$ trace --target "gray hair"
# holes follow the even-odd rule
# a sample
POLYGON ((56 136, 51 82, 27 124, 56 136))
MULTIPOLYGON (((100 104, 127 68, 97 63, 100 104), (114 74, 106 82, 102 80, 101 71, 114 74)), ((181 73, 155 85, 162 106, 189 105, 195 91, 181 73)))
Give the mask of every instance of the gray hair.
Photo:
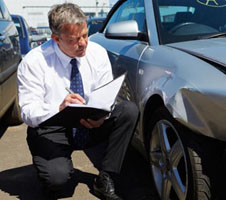
POLYGON ((78 5, 71 3, 63 3, 65 4, 60 4, 54 5, 48 13, 49 26, 53 34, 60 34, 62 26, 66 24, 82 24, 87 22, 87 18, 84 13, 80 8, 78 5))

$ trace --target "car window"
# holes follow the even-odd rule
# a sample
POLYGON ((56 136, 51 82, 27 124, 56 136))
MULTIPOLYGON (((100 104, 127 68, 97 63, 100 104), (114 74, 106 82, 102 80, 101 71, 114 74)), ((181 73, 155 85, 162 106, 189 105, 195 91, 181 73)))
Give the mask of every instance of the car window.
POLYGON ((1 18, 3 18, 7 20, 10 20, 11 18, 8 10, 5 6, 2 0, 0 0, 1 14, 0 15, 2 15, 1 18))
POLYGON ((204 38, 208 35, 215 35, 226 31, 226 0, 214 0, 210 1, 198 0, 175 0, 171 1, 163 0, 154 1, 155 8, 155 12, 159 35, 163 44, 168 43, 191 40, 197 39, 204 38))
POLYGON ((92 19, 88 20, 88 36, 89 36, 99 31, 103 24, 104 20, 105 19, 92 19))
POLYGON ((28 32, 29 36, 30 34, 30 29, 29 25, 28 25, 26 20, 24 18, 24 23, 25 27, 28 32))
POLYGON ((125 2, 115 11, 108 23, 106 27, 107 28, 110 24, 122 21, 130 20, 134 20, 137 21, 138 25, 138 28, 140 32, 146 32, 145 16, 144 11, 144 4, 143 0, 129 0, 125 2))
POLYGON ((19 18, 17 17, 12 17, 13 20, 19 34, 20 38, 23 38, 24 36, 22 29, 21 23, 19 18))
POLYGON ((194 7, 186 6, 170 6, 166 7, 164 6, 160 6, 159 8, 161 21, 162 23, 166 22, 170 22, 177 23, 180 22, 178 21, 183 21, 186 17, 187 14, 187 18, 189 14, 194 14, 195 9, 194 7), (180 17, 180 13, 184 13, 181 15, 180 17))
POLYGON ((3 19, 3 15, 1 7, 0 8, 0 19, 3 19))
POLYGON ((172 27, 181 23, 190 22, 188 21, 192 22, 192 15, 194 14, 195 10, 195 8, 191 6, 182 5, 176 6, 178 5, 172 6, 163 6, 159 5, 160 20, 165 29, 169 30, 172 27))

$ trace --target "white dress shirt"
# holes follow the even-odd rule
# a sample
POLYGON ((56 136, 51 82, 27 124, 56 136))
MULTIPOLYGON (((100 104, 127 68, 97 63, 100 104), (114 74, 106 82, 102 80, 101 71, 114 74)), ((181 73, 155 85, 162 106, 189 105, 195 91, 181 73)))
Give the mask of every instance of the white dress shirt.
MULTIPOLYGON (((68 92, 65 88, 70 86, 71 65, 70 62, 72 58, 64 54, 53 40, 49 40, 49 41, 38 47, 32 50, 24 57, 19 66, 17 75, 18 77, 18 88, 19 102, 22 118, 26 124, 32 127, 37 127, 39 124, 55 114, 59 111, 59 107, 68 93, 68 92)), ((86 55, 77 59, 78 63, 78 67, 82 77, 84 90, 85 98, 96 88, 112 80, 113 79, 111 65, 106 50, 96 43, 89 41, 87 46, 86 55)))

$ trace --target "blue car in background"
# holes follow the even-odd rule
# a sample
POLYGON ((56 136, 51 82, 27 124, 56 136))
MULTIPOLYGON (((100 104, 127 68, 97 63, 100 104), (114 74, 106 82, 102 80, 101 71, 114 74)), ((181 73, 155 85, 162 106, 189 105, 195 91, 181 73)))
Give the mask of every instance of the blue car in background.
POLYGON ((26 21, 22 16, 18 15, 16 15, 12 14, 11 16, 14 23, 15 24, 19 34, 20 44, 20 48, 22 56, 23 56, 31 50, 31 45, 30 47, 31 42, 31 38, 29 30, 29 27, 26 21))

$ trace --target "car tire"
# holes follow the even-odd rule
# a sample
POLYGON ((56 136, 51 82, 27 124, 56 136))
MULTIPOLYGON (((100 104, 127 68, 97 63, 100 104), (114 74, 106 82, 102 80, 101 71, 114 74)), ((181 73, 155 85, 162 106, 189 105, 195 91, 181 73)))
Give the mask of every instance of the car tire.
POLYGON ((18 98, 17 96, 14 102, 6 113, 4 117, 3 118, 3 124, 7 125, 8 126, 12 126, 19 125, 23 123, 23 121, 20 114, 20 109, 18 103, 18 98))
POLYGON ((148 134, 149 132, 148 152, 153 179, 158 193, 161 199, 164 200, 205 200, 216 199, 213 195, 215 192, 212 186, 215 184, 216 174, 217 154, 215 154, 210 145, 214 145, 208 139, 198 138, 201 136, 197 136, 192 131, 188 130, 177 122, 171 115, 165 107, 159 107, 153 114, 149 122, 148 134))

